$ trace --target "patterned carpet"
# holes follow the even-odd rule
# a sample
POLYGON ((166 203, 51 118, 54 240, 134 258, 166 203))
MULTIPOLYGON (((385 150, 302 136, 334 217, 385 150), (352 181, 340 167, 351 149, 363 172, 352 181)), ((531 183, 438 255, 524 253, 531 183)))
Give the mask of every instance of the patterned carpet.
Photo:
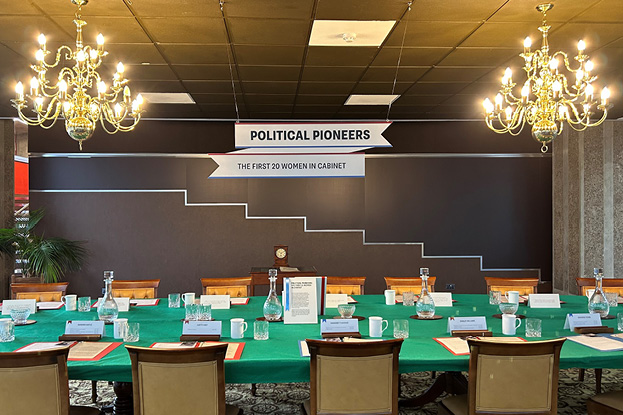
MULTIPOLYGON (((226 396, 228 404, 235 405, 243 409, 246 415, 261 414, 292 415, 304 414, 301 408, 301 402, 309 398, 309 385, 304 383, 293 383, 289 384, 259 384, 256 396, 251 395, 250 384, 237 384, 227 385, 226 396)), ((594 370, 587 371, 584 382, 577 382, 578 369, 560 370, 559 391, 559 414, 567 415, 586 414, 585 400, 595 393, 594 370)), ((418 395, 423 392, 431 382, 431 372, 422 372, 402 375, 401 384, 401 398, 418 395)), ((73 405, 91 405, 91 381, 70 381, 70 390, 73 405)), ((602 391, 623 390, 623 370, 603 370, 602 391)), ((110 405, 115 397, 111 387, 107 382, 98 382, 98 403, 94 406, 110 405)), ((424 407, 415 409, 404 409, 400 410, 400 415, 428 415, 437 413, 436 404, 430 404, 424 407)))

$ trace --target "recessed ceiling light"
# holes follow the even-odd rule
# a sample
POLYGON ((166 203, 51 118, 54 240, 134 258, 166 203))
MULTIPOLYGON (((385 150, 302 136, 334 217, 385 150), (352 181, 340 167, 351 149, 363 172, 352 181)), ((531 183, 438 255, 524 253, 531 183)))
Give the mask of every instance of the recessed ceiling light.
POLYGON ((309 42, 309 46, 380 46, 396 23, 396 21, 353 21, 331 20, 315 20, 313 24, 312 30, 309 42))
POLYGON ((162 93, 142 92, 141 94, 144 99, 148 102, 152 104, 194 104, 195 102, 191 96, 187 93, 162 93))
POLYGON ((388 105, 394 102, 401 95, 351 95, 347 100, 344 105, 388 105))

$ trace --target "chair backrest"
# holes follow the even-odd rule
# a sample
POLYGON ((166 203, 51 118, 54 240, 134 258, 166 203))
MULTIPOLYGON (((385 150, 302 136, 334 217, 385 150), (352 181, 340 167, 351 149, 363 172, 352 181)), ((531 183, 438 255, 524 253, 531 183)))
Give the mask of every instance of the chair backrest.
POLYGON ((364 295, 364 288, 366 277, 348 277, 326 276, 327 284, 326 289, 327 293, 332 294, 364 295))
POLYGON ((178 414, 192 415, 196 414, 225 415, 226 406, 225 399, 224 360, 228 344, 218 344, 205 347, 186 349, 154 349, 125 345, 131 357, 133 388, 134 415, 166 414, 178 414))
POLYGON ((251 295, 252 277, 226 277, 224 278, 202 278, 201 281, 203 289, 203 294, 208 295, 230 295, 230 297, 247 297, 251 295))
MULTIPOLYGON (((602 278, 602 287, 605 292, 617 292, 619 296, 623 296, 623 279, 611 278, 602 278)), ((578 289, 578 293, 581 295, 586 295, 587 291, 595 289, 596 282, 594 278, 576 278, 576 281, 578 289)))
POLYGON ((528 295, 537 293, 537 287, 539 282, 539 278, 514 278, 492 277, 488 277, 484 276, 487 286, 487 292, 494 290, 495 291, 500 291, 503 295, 508 291, 518 291, 520 295, 528 295))
POLYGON ((34 299, 37 301, 61 301, 61 297, 66 294, 69 283, 65 282, 58 283, 11 283, 11 299, 34 299))
POLYGON ((349 413, 358 414, 398 414, 398 358, 403 339, 397 339, 374 342, 331 342, 307 339, 310 355, 310 406, 312 415, 349 413))
MULTIPOLYGON (((396 295, 401 295, 405 292, 412 291, 417 295, 421 292, 422 286, 422 279, 419 277, 384 277, 386 283, 387 289, 391 289, 396 291, 396 295)), ((434 293, 435 287, 436 277, 430 275, 428 279, 429 290, 434 293)))
POLYGON ((565 338, 544 341, 511 343, 480 340, 467 340, 471 350, 469 366, 468 401, 468 413, 472 415, 498 413, 544 415, 557 415, 557 399, 560 352, 565 338))
POLYGON ((68 347, 49 350, 33 352, 18 352, 0 353, 0 413, 10 415, 24 414, 57 415, 69 415, 69 392, 67 366, 68 347))
POLYGON ((161 279, 153 279, 151 280, 117 280, 112 282, 112 293, 114 297, 127 297, 133 299, 138 299, 157 298, 157 290, 161 279))

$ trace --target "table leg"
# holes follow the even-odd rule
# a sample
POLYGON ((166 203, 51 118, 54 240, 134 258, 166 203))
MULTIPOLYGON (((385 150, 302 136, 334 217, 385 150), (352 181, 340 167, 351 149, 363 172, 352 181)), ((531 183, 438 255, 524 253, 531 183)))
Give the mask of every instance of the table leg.
POLYGON ((113 415, 133 415, 133 387, 132 382, 113 382, 113 389, 116 395, 113 408, 113 415))
POLYGON ((400 407, 420 407, 432 402, 444 392, 447 392, 454 395, 467 393, 467 379, 463 376, 461 372, 444 372, 437 377, 432 385, 422 394, 415 397, 402 400, 398 403, 400 407))

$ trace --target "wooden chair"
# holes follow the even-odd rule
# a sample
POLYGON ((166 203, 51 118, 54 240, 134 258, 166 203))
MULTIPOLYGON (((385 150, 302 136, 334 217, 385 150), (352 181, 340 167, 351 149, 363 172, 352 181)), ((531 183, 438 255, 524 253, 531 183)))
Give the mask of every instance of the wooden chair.
POLYGON ((61 301, 61 297, 66 294, 69 283, 65 282, 59 283, 11 283, 11 299, 34 299, 37 301, 61 301))
MULTIPOLYGON (((604 292, 617 292, 619 296, 623 296, 623 279, 615 278, 602 278, 602 285, 604 292)), ((576 282, 579 295, 585 295, 590 290, 596 289, 595 288, 596 283, 594 278, 576 278, 576 282)))
POLYGON ((360 295, 364 295, 364 288, 366 277, 345 277, 327 276, 327 285, 326 290, 328 294, 337 294, 360 295))
POLYGON ((67 356, 69 352, 69 347, 33 352, 18 352, 0 353, 0 412, 4 415, 20 415, 31 414, 54 415, 96 415, 101 412, 95 408, 70 406, 67 364, 67 356))
POLYGON ((225 395, 224 359, 227 348, 227 344, 218 344, 213 346, 187 349, 154 349, 126 345, 131 361, 132 369, 134 413, 138 415, 165 414, 183 414, 187 415, 200 414, 233 415, 241 413, 241 409, 225 404, 225 395))
POLYGON ((398 414, 398 399, 399 389, 398 358, 403 339, 396 339, 374 342, 331 342, 307 339, 310 355, 310 400, 303 403, 307 415, 326 414, 398 414))
POLYGON ((157 298, 157 290, 161 279, 153 279, 151 280, 113 280, 112 285, 112 291, 113 297, 127 297, 133 299, 150 299, 157 298))
POLYGON ((508 414, 557 415, 557 401, 560 351, 565 339, 555 339, 546 341, 509 343, 479 340, 468 340, 470 350, 468 394, 449 397, 440 402, 438 414, 449 415, 468 414, 472 415, 485 414, 508 414))
POLYGON ((201 291, 206 295, 230 295, 230 297, 247 297, 251 295, 252 277, 227 277, 225 278, 202 278, 201 281, 203 290, 201 291))
POLYGON ((623 415, 623 391, 618 390, 605 393, 598 394, 592 397, 587 400, 587 415, 623 415))
MULTIPOLYGON (((411 291, 418 295, 420 294, 422 287, 422 281, 420 277, 384 277, 386 283, 387 289, 391 289, 396 291, 396 295, 402 295, 404 292, 411 291)), ((428 279, 429 290, 434 293, 435 287, 436 277, 430 276, 428 279)))
POLYGON ((484 276, 487 286, 487 293, 493 290, 496 291, 500 291, 503 295, 508 291, 518 291, 520 295, 528 295, 537 293, 537 287, 539 282, 539 278, 514 278, 492 277, 488 277, 484 276))

